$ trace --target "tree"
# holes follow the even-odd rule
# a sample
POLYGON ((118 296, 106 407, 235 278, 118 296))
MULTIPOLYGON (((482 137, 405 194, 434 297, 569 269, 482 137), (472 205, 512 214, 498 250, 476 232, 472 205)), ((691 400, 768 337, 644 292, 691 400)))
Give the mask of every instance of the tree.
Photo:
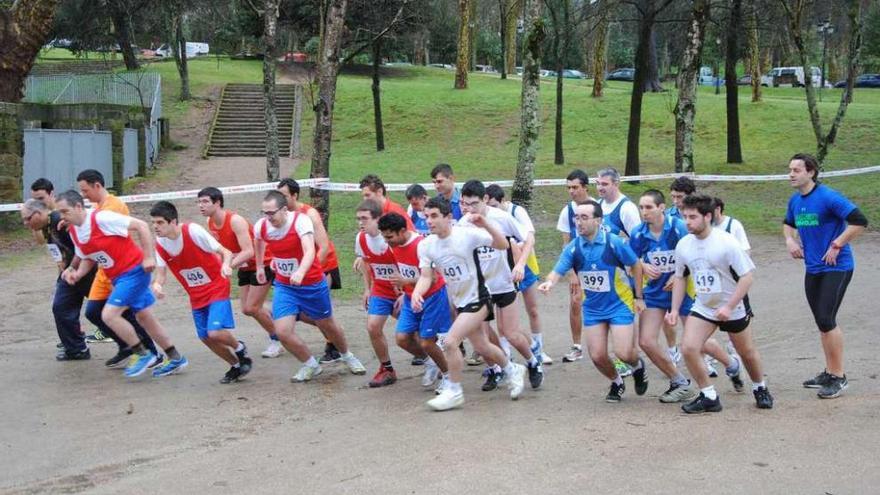
POLYGON ((163 9, 168 31, 168 38, 172 40, 173 55, 178 72, 181 86, 179 96, 179 100, 184 101, 191 99, 191 94, 189 82, 186 47, 186 38, 184 32, 184 6, 181 0, 163 0, 163 9))
POLYGON ((696 91, 697 81, 701 60, 701 56, 710 9, 709 5, 710 0, 695 0, 687 32, 687 44, 680 64, 677 83, 679 90, 679 94, 675 109, 676 130, 675 139, 675 172, 681 172, 685 171, 690 172, 694 171, 693 137, 696 108, 696 91))
POLYGON ((762 64, 762 60, 759 42, 759 38, 757 8, 757 4, 756 0, 749 0, 749 11, 747 15, 747 28, 749 61, 748 70, 751 80, 751 102, 760 102, 762 98, 761 92, 762 64))
POLYGON ((276 47, 277 27, 279 11, 279 5, 278 0, 265 0, 263 14, 264 20, 263 45, 264 49, 263 68, 264 113, 266 124, 266 153, 267 181, 278 181, 280 176, 278 121, 276 113, 276 89, 275 84, 277 59, 276 47))
POLYGON ((597 98, 603 96, 603 90, 607 64, 607 47, 612 0, 599 0, 597 18, 594 30, 593 39, 593 55, 592 59, 593 73, 593 83, 591 96, 597 98))
MULTIPOLYGON (((329 178, 330 168, 333 109, 335 101, 336 84, 338 75, 340 46, 343 32, 347 0, 329 0, 324 31, 323 50, 320 54, 317 73, 318 95, 314 108, 316 119, 314 131, 313 152, 310 174, 310 178, 329 178)), ((310 196, 313 206, 318 209, 326 226, 329 218, 329 191, 311 187, 310 196)))
POLYGON ((59 0, 17 0, 8 8, 0 8, 0 101, 9 102, 19 102, 24 96, 24 82, 31 69, 40 50, 48 38, 59 3, 59 0))
POLYGON ((521 0, 498 0, 500 14, 502 59, 501 70, 501 78, 505 80, 507 75, 515 72, 516 50, 516 41, 517 21, 522 8, 522 4, 521 0))
POLYGON ((127 70, 138 70, 139 64, 132 46, 132 39, 130 16, 144 5, 144 2, 130 2, 126 0, 106 0, 106 6, 109 12, 113 25, 116 42, 119 46, 127 70))
POLYGON ((726 42, 725 67, 726 108, 727 126, 727 163, 742 163, 741 139, 739 126, 738 103, 738 89, 736 69, 738 58, 738 33, 742 23, 742 0, 730 0, 730 6, 726 42))
POLYGON ((526 18, 526 33, 523 43, 523 62, 520 139, 516 173, 512 193, 512 200, 527 209, 530 207, 540 124, 540 114, 539 97, 541 48, 546 36, 544 22, 541 16, 541 0, 524 0, 524 7, 526 18))
POLYGON ((817 145, 816 157, 820 164, 824 162, 829 150, 834 143, 848 106, 851 101, 862 42, 862 11, 861 0, 846 0, 850 35, 847 54, 846 75, 846 86, 842 94, 838 110, 826 135, 823 131, 811 75, 808 51, 802 26, 808 0, 779 0, 785 12, 789 22, 789 32, 798 54, 799 59, 804 71, 805 89, 809 115, 817 145))
POLYGON ((564 164, 563 137, 563 75, 565 56, 569 51, 572 32, 574 31, 574 26, 571 21, 571 7, 570 0, 545 0, 544 2, 549 12, 553 28, 553 55, 555 59, 556 79, 556 108, 555 115, 554 164, 560 165, 564 164))
POLYGON ((456 71, 454 89, 467 89, 468 79, 468 70, 470 62, 470 45, 469 36, 470 14, 471 10, 470 5, 471 0, 458 0, 460 21, 459 23, 456 64, 456 71))

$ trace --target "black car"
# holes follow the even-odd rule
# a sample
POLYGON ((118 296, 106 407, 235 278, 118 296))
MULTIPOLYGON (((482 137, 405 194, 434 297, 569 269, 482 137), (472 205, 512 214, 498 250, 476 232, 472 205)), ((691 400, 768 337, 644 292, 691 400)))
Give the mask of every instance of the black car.
POLYGON ((618 69, 608 74, 607 80, 623 81, 627 81, 631 82, 634 81, 634 77, 635 69, 631 68, 621 68, 623 69, 618 69))
MULTIPOLYGON (((857 77, 854 83, 854 87, 859 88, 880 88, 880 74, 864 74, 857 77)), ((844 88, 846 85, 846 80, 837 82, 834 86, 836 88, 844 88)))

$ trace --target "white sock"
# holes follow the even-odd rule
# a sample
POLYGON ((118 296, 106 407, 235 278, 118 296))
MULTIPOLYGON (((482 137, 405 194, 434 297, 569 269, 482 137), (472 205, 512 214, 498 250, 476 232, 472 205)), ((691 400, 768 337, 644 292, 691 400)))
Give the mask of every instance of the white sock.
POLYGON ((623 379, 619 374, 617 375, 616 375, 615 379, 612 380, 614 384, 621 385, 623 384, 623 379))
POLYGON ((239 341, 238 344, 239 345, 235 348, 235 352, 238 353, 244 350, 245 347, 243 343, 239 341))
POLYGON ((345 352, 347 353, 341 354, 341 358, 346 361, 354 357, 353 353, 350 351, 345 352))
POLYGON ((716 400, 717 398, 717 394, 714 385, 710 385, 709 387, 703 388, 702 387, 701 391, 706 398, 712 400, 716 400))
POLYGON ((500 365, 494 365, 490 368, 496 373, 498 373, 502 372, 502 367, 501 369, 500 365))
POLYGON ((532 336, 532 340, 535 344, 536 342, 540 348, 543 348, 544 341, 543 340, 543 334, 540 332, 533 332, 532 336))
POLYGON ((462 393, 462 387, 460 383, 459 382, 455 382, 449 381, 447 385, 446 389, 454 393, 462 393))
POLYGON ((315 358, 314 356, 310 356, 308 360, 304 363, 305 365, 314 368, 320 367, 318 362, 315 358))
POLYGON ((504 368, 504 372, 509 376, 511 376, 515 369, 515 365, 512 360, 511 362, 509 359, 507 364, 504 368))
POLYGON ((765 381, 762 380, 761 382, 755 382, 752 384, 752 388, 754 392, 760 388, 766 388, 765 381))
POLYGON ((506 356, 509 358, 511 354, 511 346, 507 338, 503 337, 500 337, 499 342, 500 340, 500 345, 501 349, 505 352, 506 356))

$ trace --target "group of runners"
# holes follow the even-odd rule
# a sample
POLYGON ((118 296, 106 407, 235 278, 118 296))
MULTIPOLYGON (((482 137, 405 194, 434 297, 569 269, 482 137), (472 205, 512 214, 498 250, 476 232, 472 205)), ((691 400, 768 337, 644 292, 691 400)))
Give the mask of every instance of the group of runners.
MULTIPOLYGON (((417 184, 406 189, 407 209, 389 199, 382 178, 367 174, 360 183, 363 200, 355 209, 354 268, 363 275, 367 333, 379 366, 368 386, 385 387, 397 381, 384 331, 389 317, 396 318, 395 344, 412 355, 411 364, 425 366, 421 384, 437 395, 426 403, 433 410, 453 409, 464 404, 463 366, 485 365, 483 391, 490 391, 505 383, 514 401, 524 392, 526 377, 532 390, 542 387, 545 366, 554 362, 545 351, 538 297, 565 279, 569 284, 571 347, 562 362, 583 360, 582 338, 594 367, 611 382, 605 401, 621 402, 630 374, 637 396, 647 393, 649 361, 669 379, 660 402, 681 404, 686 413, 719 412, 723 407, 712 379, 719 364, 737 392, 743 389, 742 371, 749 375, 757 408, 770 409, 773 403, 751 327, 753 314, 748 297, 755 270, 743 224, 724 214, 724 201, 698 193, 692 180, 679 176, 669 188, 670 205, 662 191, 649 188, 635 202, 621 193, 619 172, 612 168, 600 169, 595 178, 599 199, 590 197, 588 173, 575 169, 566 178, 570 202, 562 208, 557 226, 564 246, 552 271, 541 282, 535 250, 535 229, 527 210, 507 200, 501 187, 471 180, 457 188, 452 167, 442 163, 431 171, 436 197, 417 184), (520 327, 520 303, 528 316, 529 330, 520 327), (726 347, 714 336, 717 329, 730 336, 726 347), (474 351, 467 357, 463 341, 468 340, 474 351)), ((334 317, 330 291, 341 286, 338 259, 318 211, 300 200, 298 182, 285 178, 262 199, 260 217, 255 223, 226 208, 222 192, 213 186, 200 190, 196 201, 206 224, 181 221, 174 204, 161 200, 150 207, 150 224, 130 216, 125 205, 105 189, 102 174, 88 169, 77 176, 78 189, 56 194, 49 180, 36 180, 20 216, 59 266, 53 308, 60 342, 57 360, 83 360, 91 357, 79 316, 86 300, 86 318, 118 345, 118 353, 104 364, 124 368, 126 377, 172 375, 188 365, 152 311, 156 298, 163 299, 169 271, 187 292, 198 338, 230 368, 219 381, 232 384, 250 372, 253 365, 246 345, 235 337, 230 281, 236 269, 241 311, 267 332, 269 342, 261 356, 271 359, 289 351, 301 364, 291 381, 310 382, 327 364, 342 361, 353 375, 368 371, 349 349, 345 333, 334 317), (326 341, 323 355, 315 356, 296 331, 297 321, 317 327, 326 341), (272 286, 271 311, 264 306, 272 286)), ((868 221, 853 203, 818 181, 819 165, 812 156, 797 154, 789 162, 789 180, 794 189, 784 221, 785 242, 792 257, 805 259, 805 294, 819 330, 827 367, 802 384, 824 398, 836 398, 848 386, 843 363, 843 336, 835 318, 855 266, 849 242, 864 230, 868 221)))

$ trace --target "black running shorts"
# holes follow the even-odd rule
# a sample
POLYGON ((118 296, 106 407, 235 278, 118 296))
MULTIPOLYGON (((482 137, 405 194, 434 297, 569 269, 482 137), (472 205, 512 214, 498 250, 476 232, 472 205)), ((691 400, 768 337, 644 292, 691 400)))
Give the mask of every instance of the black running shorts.
POLYGON ((836 316, 845 294, 847 287, 853 276, 853 271, 831 271, 814 274, 805 273, 805 293, 816 323, 821 332, 828 332, 837 327, 836 316))

